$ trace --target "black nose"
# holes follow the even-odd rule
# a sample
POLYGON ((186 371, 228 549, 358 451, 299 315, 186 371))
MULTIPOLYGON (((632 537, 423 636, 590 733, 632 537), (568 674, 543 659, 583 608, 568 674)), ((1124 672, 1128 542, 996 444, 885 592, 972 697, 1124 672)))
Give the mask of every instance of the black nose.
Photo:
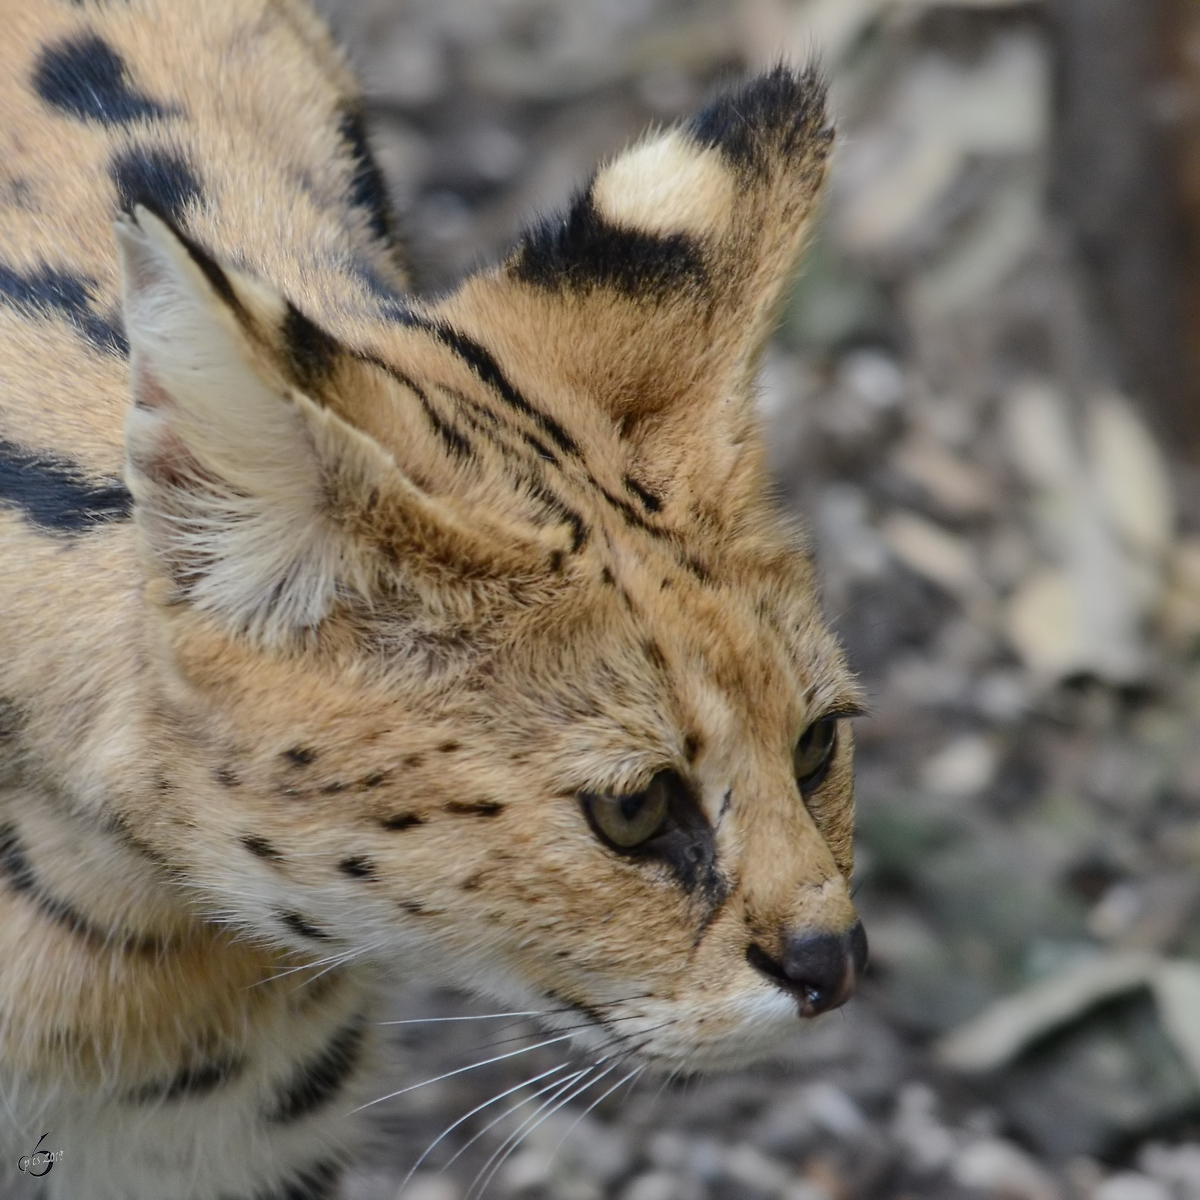
POLYGON ((752 967, 797 998, 802 1016, 811 1017, 838 1007, 850 997, 865 968, 868 955, 867 937, 860 921, 842 934, 806 934, 789 931, 784 935, 781 959, 773 958, 754 942, 747 949, 747 959, 752 967))

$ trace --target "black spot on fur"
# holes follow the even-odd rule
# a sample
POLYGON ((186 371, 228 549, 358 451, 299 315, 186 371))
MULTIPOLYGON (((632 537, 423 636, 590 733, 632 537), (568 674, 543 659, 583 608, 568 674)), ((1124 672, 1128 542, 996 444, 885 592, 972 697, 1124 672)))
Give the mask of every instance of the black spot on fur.
POLYGON ((412 769, 420 767, 423 762, 423 756, 420 754, 412 754, 407 756, 402 760, 405 767, 412 769))
POLYGON ((331 781, 320 788, 321 794, 336 794, 346 790, 347 784, 342 781, 331 781))
POLYGON ((325 931, 310 922, 300 913, 293 911, 284 911, 277 914, 280 922, 297 935, 313 940, 327 940, 330 935, 325 931))
POLYGON ((475 872, 462 881, 459 886, 461 890, 469 892, 479 890, 483 883, 485 877, 482 872, 475 872))
POLYGON ((703 288, 708 278, 702 250, 694 239, 682 233, 659 236, 610 224, 596 209, 588 192, 577 197, 565 215, 547 220, 526 234, 511 261, 510 270, 519 281, 551 291, 566 289, 583 293, 604 286, 631 297, 656 298, 675 292, 703 288))
POLYGON ((312 764, 318 758, 318 751, 309 747, 297 746, 283 752, 282 757, 293 766, 304 767, 312 764))
POLYGON ((0 505, 19 509, 25 518, 39 527, 53 532, 83 533, 100 524, 128 519, 132 512, 132 497, 123 483, 117 478, 89 479, 75 464, 47 453, 28 449, 0 438, 0 505))
POLYGON ((294 380, 302 390, 311 393, 319 391, 332 373, 340 351, 339 343, 297 309, 289 301, 282 329, 283 340, 294 380))
POLYGON ((241 839, 241 843, 250 853, 264 860, 281 861, 284 857, 275 846, 267 839, 257 835, 247 835, 241 839))
POLYGON ((0 875, 13 891, 26 896, 43 915, 83 939, 95 945, 115 948, 154 956, 161 952, 161 943, 153 937, 143 936, 116 929, 105 930, 93 925, 70 904, 46 892, 38 878, 24 850, 15 826, 10 824, 0 826, 0 875))
POLYGON ((682 555, 681 560, 681 565, 699 581, 703 583, 711 583, 711 575, 707 567, 698 559, 691 555, 682 555))
MULTIPOLYGON (((110 162, 109 173, 117 191, 119 208, 132 212, 136 205, 143 205, 170 223, 177 233, 188 206, 201 200, 203 194, 201 185, 188 161, 180 154, 164 148, 136 146, 119 151, 110 162)), ((206 268, 215 288, 228 300, 226 292, 231 291, 226 280, 222 291, 206 268)), ((197 257, 194 244, 182 239, 203 270, 205 265, 197 257)))
POLYGON ((92 346, 103 353, 126 356, 129 350, 128 343, 118 319, 109 320, 98 315, 92 308, 97 281, 89 277, 57 269, 44 264, 34 270, 23 273, 0 263, 0 302, 28 315, 45 318, 62 317, 92 346))
POLYGON ((601 572, 601 582, 607 586, 611 587, 615 587, 615 578, 612 571, 609 567, 605 566, 601 572))
POLYGON ((353 1074, 358 1064, 364 1039, 365 1019, 358 1017, 335 1033, 325 1047, 309 1060, 300 1064, 280 1092, 267 1117, 270 1122, 278 1124, 294 1122, 316 1111, 334 1098, 353 1074))
POLYGON ((494 818, 504 811, 505 806, 495 801, 452 801, 445 806, 447 812, 463 815, 467 815, 488 818, 494 818))
POLYGON ((387 781, 390 776, 390 772, 386 771, 377 771, 369 774, 361 780, 361 785, 365 788, 372 789, 380 786, 387 781))
POLYGON ((170 1079, 144 1085, 127 1095, 126 1102, 140 1104, 166 1102, 184 1099, 194 1099, 208 1094, 237 1078, 245 1070, 245 1061, 238 1057, 187 1065, 170 1079))
POLYGON ((375 864, 368 858, 361 856, 354 856, 341 860, 338 864, 338 869, 343 873, 351 877, 370 880, 375 880, 377 876, 375 864))
POLYGON ((627 474, 623 480, 627 490, 638 498, 647 512, 658 513, 662 507, 662 501, 658 496, 627 474))
POLYGON ((356 109, 344 111, 339 128, 342 137, 348 144, 354 164, 350 188, 350 203, 367 212, 369 228, 375 237, 389 242, 393 239, 394 225, 384 176, 370 148, 362 112, 356 109))
POLYGON ((67 115, 108 125, 125 124, 133 121, 164 118, 179 113, 176 108, 164 106, 131 86, 123 60, 104 39, 92 34, 65 39, 43 49, 33 72, 33 89, 45 103, 67 115))
POLYGON ((460 749, 461 743, 455 740, 448 740, 437 747, 438 752, 443 753, 453 753, 460 749))
POLYGON ((657 669, 661 671, 665 671, 667 667, 666 659, 658 643, 653 639, 647 639, 643 646, 644 652, 648 661, 657 669))
POLYGON ((241 780, 231 767, 225 765, 215 769, 213 773, 214 780, 222 786, 229 788, 234 788, 240 786, 241 780))
POLYGON ((401 831, 425 824, 426 817, 413 813, 398 813, 383 819, 380 823, 384 829, 391 831, 401 831))
POLYGON ((795 156, 817 148, 823 156, 833 138, 825 116, 826 86, 813 67, 799 74, 781 65, 716 99, 692 119, 687 129, 699 144, 719 150, 734 167, 755 172, 766 170, 774 156, 795 156))
POLYGON ((695 734, 688 734, 685 739, 684 746, 685 755, 689 764, 694 762, 702 746, 702 741, 695 734))

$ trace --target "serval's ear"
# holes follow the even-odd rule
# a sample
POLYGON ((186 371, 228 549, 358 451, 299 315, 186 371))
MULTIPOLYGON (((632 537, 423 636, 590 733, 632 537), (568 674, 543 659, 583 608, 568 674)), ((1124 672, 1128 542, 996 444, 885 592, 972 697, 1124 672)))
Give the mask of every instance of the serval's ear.
POLYGON ((756 427, 752 391, 756 362, 808 228, 832 144, 823 84, 814 69, 799 74, 781 66, 719 99, 687 124, 649 138, 602 168, 564 214, 528 232, 500 268, 474 276, 440 306, 450 322, 477 333, 501 351, 512 373, 533 388, 554 389, 562 398, 563 409, 598 406, 628 445, 642 480, 666 503, 717 503, 719 490, 746 485, 755 472, 734 472, 756 427))
POLYGON ((205 251, 143 207, 118 220, 125 323, 131 347, 132 406, 126 424, 127 473, 148 568, 170 582, 169 599, 218 616, 229 626, 271 643, 321 623, 341 597, 370 597, 379 586, 403 584, 442 604, 446 588, 468 593, 542 572, 553 552, 543 535, 416 486, 354 412, 374 412, 391 424, 396 444, 419 444, 420 431, 405 437, 404 386, 381 365, 347 351, 271 289, 214 261, 205 251))

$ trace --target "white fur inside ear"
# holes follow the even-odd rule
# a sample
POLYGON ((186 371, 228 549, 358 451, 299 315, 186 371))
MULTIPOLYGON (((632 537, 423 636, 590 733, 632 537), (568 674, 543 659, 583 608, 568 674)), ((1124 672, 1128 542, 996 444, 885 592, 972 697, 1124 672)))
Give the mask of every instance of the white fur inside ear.
POLYGON ((195 608, 213 613, 264 641, 276 641, 327 616, 345 566, 346 538, 323 513, 325 499, 312 422, 323 416, 315 405, 287 396, 252 364, 257 348, 241 331, 236 317, 169 229, 142 211, 138 221, 118 224, 134 403, 126 423, 127 476, 148 548, 195 608))
POLYGON ((657 234, 686 233, 701 235, 720 234, 728 225, 734 199, 735 181, 717 151, 698 146, 679 131, 671 131, 624 153, 600 172, 593 185, 592 198, 597 210, 613 224, 657 234))

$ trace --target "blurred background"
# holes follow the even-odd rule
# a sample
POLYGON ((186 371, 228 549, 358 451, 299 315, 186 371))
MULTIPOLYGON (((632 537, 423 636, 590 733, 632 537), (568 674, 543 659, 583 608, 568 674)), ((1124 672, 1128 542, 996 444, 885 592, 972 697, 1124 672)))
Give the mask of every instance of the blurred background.
MULTIPOLYGON (((553 1112, 557 1094, 534 1083, 464 1121, 435 1146, 403 1193, 410 1200, 465 1200, 524 1131, 530 1134, 491 1178, 489 1195, 564 1200, 1200 1200, 1200 2, 1177 0, 323 0, 367 84, 372 139, 409 237, 421 289, 437 288, 506 247, 522 219, 560 205, 595 165, 649 126, 690 113, 721 83, 778 58, 822 57, 831 76, 840 137, 822 220, 762 368, 761 399, 783 501, 806 519, 821 563, 826 606, 870 695, 872 717, 858 722, 860 831, 856 892, 874 952, 861 996, 782 1047, 775 1063, 733 1077, 603 1095, 606 1084, 553 1112)), ((350 1200, 391 1200, 423 1148, 472 1108, 559 1062, 534 1050, 411 1090, 377 1107, 378 1143, 351 1180, 350 1200)), ((502 1019, 394 1026, 396 1088, 535 1044, 532 1028, 502 1019)), ((396 997, 398 1021, 484 1012, 447 993, 415 988, 396 997)))

